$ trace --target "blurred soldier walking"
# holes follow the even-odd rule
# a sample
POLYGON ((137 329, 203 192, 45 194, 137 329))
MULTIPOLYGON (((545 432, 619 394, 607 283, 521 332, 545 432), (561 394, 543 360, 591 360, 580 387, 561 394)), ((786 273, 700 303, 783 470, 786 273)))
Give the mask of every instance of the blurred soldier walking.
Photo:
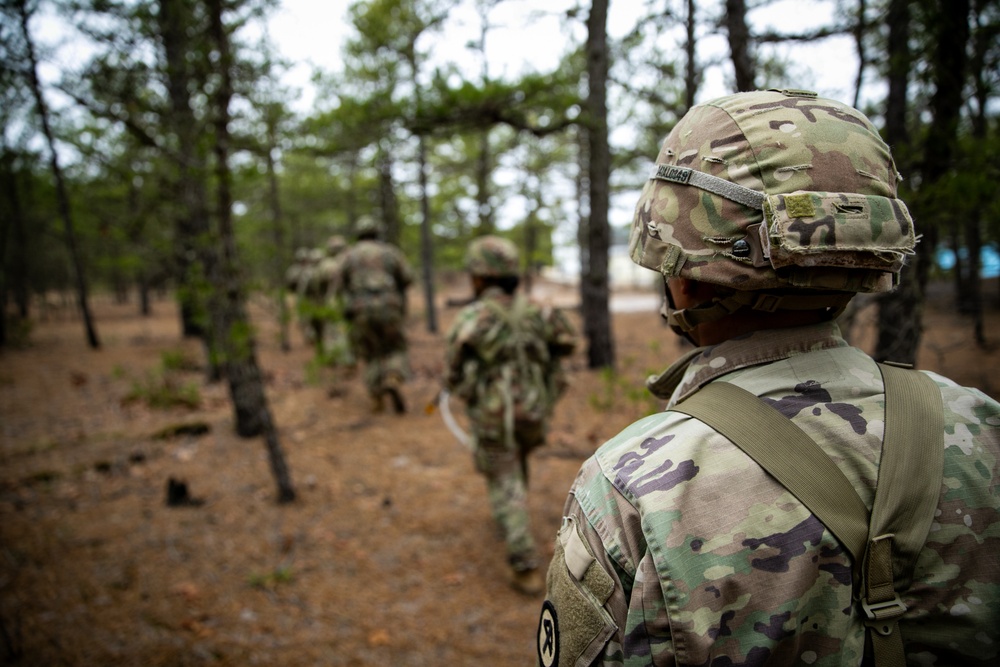
POLYGON ((318 289, 318 285, 315 279, 317 269, 324 255, 324 251, 319 248, 307 249, 304 262, 301 268, 297 285, 297 307, 300 323, 303 328, 303 334, 307 342, 319 352, 322 341, 322 318, 323 296, 318 289))
POLYGON ((511 242, 493 235, 475 240, 469 247, 466 262, 477 300, 460 311, 448 335, 446 356, 447 388, 466 402, 472 433, 472 443, 476 468, 486 479, 493 516, 504 535, 514 588, 527 594, 538 594, 543 588, 536 548, 531 532, 527 504, 527 459, 529 452, 545 443, 548 423, 556 401, 566 385, 559 358, 571 353, 575 345, 575 334, 561 310, 542 311, 515 291, 518 285, 519 263, 517 249, 511 242))
POLYGON ((343 254, 348 246, 345 238, 340 235, 333 235, 328 239, 324 249, 324 255, 315 268, 310 277, 310 291, 319 295, 321 305, 319 313, 321 335, 317 353, 324 364, 333 367, 350 368, 356 363, 348 337, 348 331, 342 296, 340 269, 343 254))
POLYGON ((365 383, 372 400, 373 411, 380 412, 384 409, 384 397, 389 396, 396 414, 406 412, 401 388, 409 374, 405 336, 406 290, 413 280, 412 270, 401 251, 394 246, 379 240, 379 226, 373 218, 364 215, 356 224, 357 243, 343 253, 338 273, 353 351, 357 358, 366 363, 365 383))
POLYGON ((296 250, 293 263, 285 272, 285 290, 294 297, 294 311, 296 320, 305 340, 309 341, 308 328, 309 330, 308 320, 300 296, 304 291, 303 281, 307 279, 310 251, 308 247, 301 247, 296 250))

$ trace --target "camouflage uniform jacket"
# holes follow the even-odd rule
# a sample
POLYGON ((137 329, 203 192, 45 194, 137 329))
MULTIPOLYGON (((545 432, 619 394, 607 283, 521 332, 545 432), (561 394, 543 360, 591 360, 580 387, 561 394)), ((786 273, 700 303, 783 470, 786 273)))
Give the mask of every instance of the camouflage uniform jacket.
MULTIPOLYGON (((860 665, 864 653, 865 626, 852 597, 850 557, 829 531, 783 487, 727 439, 696 420, 669 410, 636 422, 600 448, 582 467, 571 491, 548 579, 549 593, 538 632, 541 663, 551 662, 553 633, 560 648, 559 664, 661 665, 860 665)), ((939 375, 929 374, 940 388, 945 412, 944 475, 937 511, 928 540, 918 557, 913 585, 902 597, 908 608, 900 624, 909 665, 997 665, 1000 658, 1000 405, 977 390, 961 387, 939 375)), ((883 433, 884 397, 880 373, 871 358, 842 339, 834 324, 760 332, 705 349, 687 369, 669 405, 722 378, 763 398, 815 439, 849 478, 867 507, 872 506, 883 433)))
POLYGON ((484 432, 492 438, 499 438, 504 432, 511 433, 508 410, 512 392, 520 396, 517 419, 544 422, 550 415, 556 400, 566 386, 559 358, 571 353, 575 345, 575 333, 562 311, 555 309, 542 310, 521 296, 506 295, 499 287, 488 287, 475 302, 460 310, 448 334, 446 356, 446 386, 465 402, 475 431, 484 432), (518 369, 513 379, 506 379, 516 385, 505 390, 502 366, 508 362, 518 365, 518 361, 508 360, 511 334, 508 317, 517 320, 517 328, 524 339, 524 352, 529 361, 521 363, 532 368, 530 372, 518 369))
POLYGON ((375 240, 361 240, 338 257, 339 265, 336 281, 343 294, 345 308, 349 316, 364 310, 387 310, 401 314, 405 307, 405 290, 413 281, 412 271, 402 252, 395 246, 375 240))

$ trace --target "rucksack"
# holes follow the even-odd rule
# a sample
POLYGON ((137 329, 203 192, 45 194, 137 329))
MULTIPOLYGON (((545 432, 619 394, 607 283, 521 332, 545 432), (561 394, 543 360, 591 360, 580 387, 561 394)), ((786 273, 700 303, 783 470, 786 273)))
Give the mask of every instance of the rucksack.
POLYGON ((480 426, 495 431, 501 429, 510 446, 516 421, 542 421, 550 414, 555 398, 552 383, 551 359, 546 338, 545 324, 538 310, 518 294, 508 308, 494 300, 486 299, 481 303, 491 313, 493 321, 477 349, 480 356, 478 374, 469 390, 472 395, 465 397, 475 408, 480 426))

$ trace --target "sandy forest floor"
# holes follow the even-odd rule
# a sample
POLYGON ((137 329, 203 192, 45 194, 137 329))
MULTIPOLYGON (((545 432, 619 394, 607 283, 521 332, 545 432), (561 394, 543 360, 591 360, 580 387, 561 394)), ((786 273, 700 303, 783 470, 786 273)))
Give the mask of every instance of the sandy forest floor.
MULTIPOLYGON (((155 301, 153 316, 139 317, 136 306, 98 297, 93 302, 102 350, 88 350, 80 321, 59 310, 34 323, 28 345, 0 352, 0 663, 22 665, 525 665, 534 662, 533 640, 541 598, 525 597, 508 588, 503 547, 492 526, 482 479, 475 474, 470 457, 437 416, 421 410, 436 392, 442 367, 443 335, 428 333, 417 293, 412 295, 411 356, 414 378, 406 387, 409 414, 372 416, 359 378, 341 383, 331 398, 332 378, 310 366, 310 351, 295 330, 291 352, 280 351, 274 313, 255 303, 259 359, 299 500, 279 507, 262 440, 235 437, 225 385, 206 385, 198 369, 163 370, 201 362, 198 344, 180 339, 176 311, 169 301, 155 301), (188 389, 198 407, 154 408, 131 394, 149 395, 167 383, 188 389), (170 478, 185 482, 197 504, 168 508, 165 489, 170 478), (199 427, 169 435, 177 427, 199 427)), ((570 361, 571 388, 557 409, 549 444, 533 457, 530 498, 534 532, 548 559, 567 490, 582 460, 604 440, 659 405, 640 390, 644 376, 669 364, 683 349, 651 308, 614 315, 618 374, 587 371, 582 348, 570 361)), ((987 324, 989 349, 975 347, 968 322, 948 312, 948 289, 938 285, 926 318, 926 336, 918 364, 1000 397, 1000 322, 993 280, 987 324)), ((459 286, 440 290, 439 328, 445 332, 456 312, 442 304, 465 290, 459 286)), ((573 299, 573 293, 548 290, 544 299, 573 299)), ((864 347, 871 337, 862 327, 856 340, 864 347)))

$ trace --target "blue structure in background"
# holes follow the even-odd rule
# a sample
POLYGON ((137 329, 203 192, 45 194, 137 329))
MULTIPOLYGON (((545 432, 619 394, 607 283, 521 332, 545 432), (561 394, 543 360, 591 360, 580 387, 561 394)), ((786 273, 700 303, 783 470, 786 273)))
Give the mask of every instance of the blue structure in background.
MULTIPOLYGON (((980 258, 980 277, 985 278, 992 278, 1000 276, 1000 252, 995 246, 987 245, 981 249, 980 258)), ((936 264, 943 270, 948 271, 955 267, 956 260, 955 253, 951 248, 939 247, 935 254, 936 264)), ((959 255, 964 261, 968 256, 967 248, 960 248, 959 255)))

